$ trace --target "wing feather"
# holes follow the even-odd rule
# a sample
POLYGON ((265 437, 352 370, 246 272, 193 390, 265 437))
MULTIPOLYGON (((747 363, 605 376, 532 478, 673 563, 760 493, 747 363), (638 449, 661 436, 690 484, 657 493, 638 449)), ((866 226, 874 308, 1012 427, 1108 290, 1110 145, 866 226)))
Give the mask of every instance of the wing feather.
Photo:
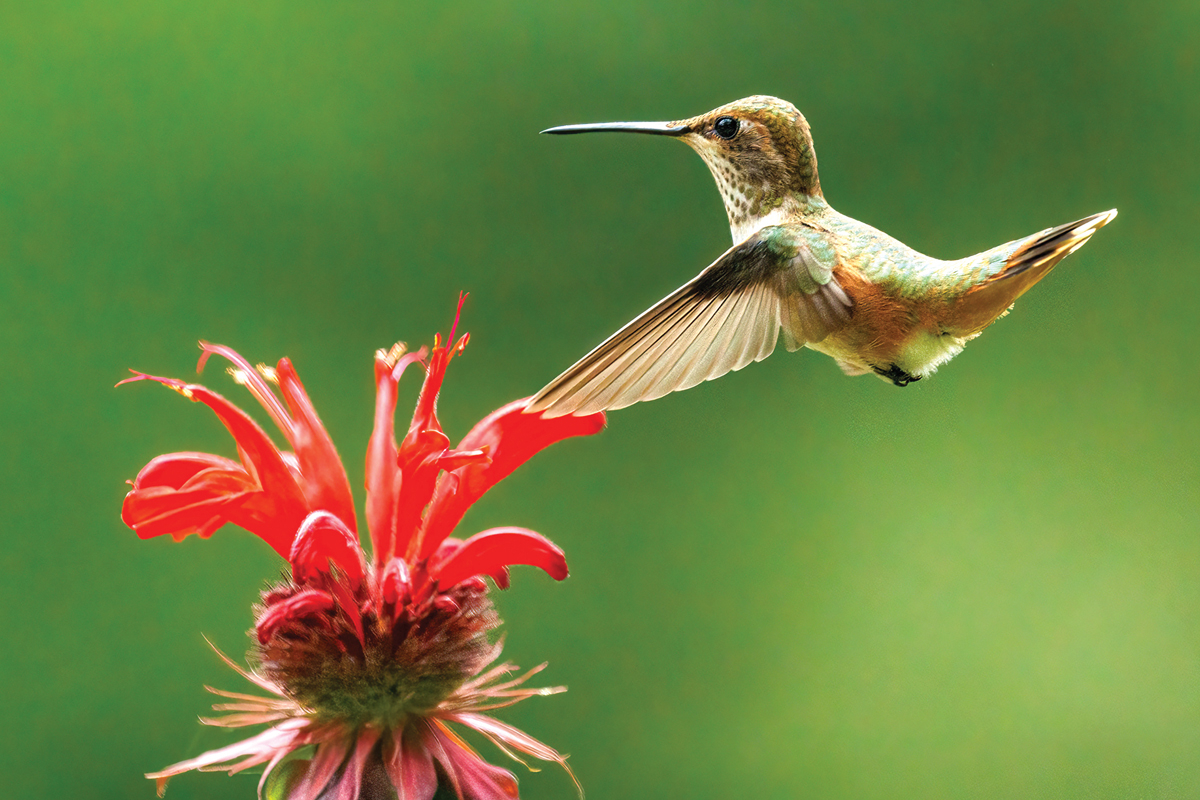
MULTIPOLYGON (((679 377, 670 375, 674 371, 680 371, 686 363, 685 359, 696 357, 694 345, 697 339, 702 338, 709 323, 722 304, 722 298, 712 298, 697 305, 698 313, 689 320, 684 328, 680 329, 670 345, 672 352, 678 354, 668 358, 665 352, 659 353, 653 362, 647 363, 637 382, 625 388, 624 392, 631 396, 644 396, 644 399, 652 399, 662 394, 655 394, 663 386, 679 386, 679 377)), ((672 390, 665 389, 660 393, 664 394, 672 390)))
POLYGON ((721 330, 721 337, 714 349, 714 360, 709 371, 709 376, 722 375, 734 369, 737 363, 737 347, 741 332, 741 328, 745 323, 745 318, 751 297, 749 290, 744 290, 736 295, 735 304, 721 330))
POLYGON ((545 387, 529 403, 526 411, 550 417, 616 409, 697 385, 766 358, 776 346, 782 324, 789 349, 820 340, 845 323, 852 313, 851 301, 832 274, 832 265, 816 260, 802 238, 784 226, 770 226, 732 248, 699 275, 619 330, 545 387))
POLYGON ((612 405, 617 399, 644 394, 647 390, 647 384, 653 385, 656 372, 669 367, 671 362, 664 357, 670 350, 679 348, 681 338, 686 337, 691 329, 696 328, 698 334, 702 328, 694 323, 701 317, 711 301, 686 307, 684 312, 673 316, 654 328, 652 334, 631 348, 632 356, 624 361, 624 366, 619 375, 614 375, 608 386, 592 395, 591 404, 603 407, 624 407, 612 405))
POLYGON ((704 331, 711 326, 721 326, 728 317, 733 305, 729 296, 714 298, 708 315, 704 322, 704 328, 697 327, 691 341, 687 346, 679 360, 663 378, 664 383, 677 385, 679 390, 690 388, 706 380, 711 361, 707 356, 714 343, 704 331))
MULTIPOLYGON (((636 343, 640 337, 652 335, 653 326, 686 308, 676 297, 676 292, 620 330, 544 388, 534 399, 545 407, 555 402, 588 383, 602 381, 606 374, 610 374, 621 366, 618 362, 623 356, 627 359, 633 357, 634 353, 630 352, 630 343, 636 343)), ((529 408, 533 412, 539 409, 529 408)))
POLYGON ((741 343, 733 349, 739 353, 732 369, 739 370, 751 363, 763 359, 772 352, 777 339, 779 326, 778 313, 778 298, 770 288, 763 284, 759 284, 751 289, 747 304, 748 312, 737 332, 741 343), (766 347, 768 336, 770 346, 766 347))

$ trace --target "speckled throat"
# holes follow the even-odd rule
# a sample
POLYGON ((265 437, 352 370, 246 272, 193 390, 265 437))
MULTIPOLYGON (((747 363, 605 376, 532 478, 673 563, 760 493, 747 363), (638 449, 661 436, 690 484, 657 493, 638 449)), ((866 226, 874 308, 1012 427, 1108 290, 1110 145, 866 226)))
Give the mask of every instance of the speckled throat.
POLYGON ((723 159, 717 154, 699 150, 702 158, 709 167, 721 194, 729 222, 733 243, 741 242, 758 230, 769 225, 781 224, 816 210, 816 206, 824 205, 819 199, 796 194, 785 187, 762 182, 756 182, 736 165, 723 159))

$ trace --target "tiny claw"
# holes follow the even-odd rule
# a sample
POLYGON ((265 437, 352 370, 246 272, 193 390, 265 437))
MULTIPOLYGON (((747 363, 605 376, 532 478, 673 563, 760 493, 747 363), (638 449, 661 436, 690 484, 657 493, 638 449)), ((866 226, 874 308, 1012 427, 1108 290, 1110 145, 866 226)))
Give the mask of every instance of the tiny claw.
POLYGON ((894 386, 904 387, 909 384, 920 380, 922 376, 915 376, 905 371, 896 364, 892 362, 886 370, 879 367, 873 367, 873 371, 881 377, 891 380, 894 386))

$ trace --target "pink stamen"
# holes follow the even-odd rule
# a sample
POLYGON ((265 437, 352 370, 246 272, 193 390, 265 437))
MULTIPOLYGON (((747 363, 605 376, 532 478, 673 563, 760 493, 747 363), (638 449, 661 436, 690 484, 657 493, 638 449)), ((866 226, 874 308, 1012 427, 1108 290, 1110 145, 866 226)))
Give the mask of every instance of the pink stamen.
POLYGON ((216 354, 226 358, 238 368, 245 386, 264 408, 289 441, 293 442, 294 425, 290 415, 282 402, 255 368, 239 354, 226 346, 201 341, 200 345, 203 352, 197 364, 197 372, 201 373, 210 355, 216 354))

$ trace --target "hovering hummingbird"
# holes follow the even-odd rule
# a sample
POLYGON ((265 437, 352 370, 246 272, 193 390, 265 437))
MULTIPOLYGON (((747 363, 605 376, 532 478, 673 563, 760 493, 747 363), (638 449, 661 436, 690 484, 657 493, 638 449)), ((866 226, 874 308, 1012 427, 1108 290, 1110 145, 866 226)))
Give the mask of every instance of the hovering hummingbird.
POLYGON ((691 146, 708 166, 722 194, 735 244, 700 274, 616 332, 541 390, 526 409, 550 417, 615 409, 691 387, 769 356, 781 332, 789 352, 804 346, 831 356, 848 376, 872 373, 900 387, 932 374, 1011 307, 1014 301, 1118 214, 1115 209, 1052 228, 960 260, 944 261, 922 255, 878 230, 833 210, 822 194, 809 124, 792 104, 770 96, 753 96, 724 105, 698 117, 672 122, 621 122, 560 126, 542 132, 554 134, 619 131, 671 136, 691 146))

